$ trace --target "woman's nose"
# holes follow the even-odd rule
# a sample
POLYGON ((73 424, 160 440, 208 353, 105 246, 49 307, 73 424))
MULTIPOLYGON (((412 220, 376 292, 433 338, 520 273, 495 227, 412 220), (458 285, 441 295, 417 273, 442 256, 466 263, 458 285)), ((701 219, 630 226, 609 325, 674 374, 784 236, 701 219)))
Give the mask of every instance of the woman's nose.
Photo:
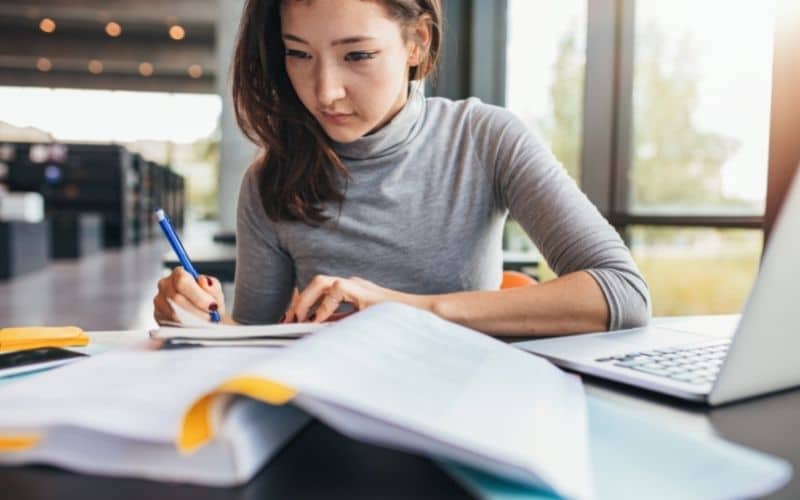
POLYGON ((327 107, 332 106, 335 101, 343 98, 346 94, 343 82, 335 67, 331 65, 320 64, 317 74, 316 89, 317 100, 322 107, 327 107))

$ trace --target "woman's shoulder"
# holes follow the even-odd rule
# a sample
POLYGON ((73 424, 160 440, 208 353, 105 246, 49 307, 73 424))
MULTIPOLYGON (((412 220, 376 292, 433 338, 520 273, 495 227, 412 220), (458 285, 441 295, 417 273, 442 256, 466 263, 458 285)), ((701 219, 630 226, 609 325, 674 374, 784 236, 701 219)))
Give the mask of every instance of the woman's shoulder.
POLYGON ((240 223, 246 223, 247 227, 263 236, 267 234, 267 230, 275 232, 281 224, 274 221, 267 216, 263 206, 260 190, 261 176, 264 169, 263 160, 263 156, 259 154, 259 157, 250 164, 245 171, 241 180, 241 184, 238 198, 236 203, 237 207, 237 215, 240 223))
POLYGON ((428 97, 426 106, 429 114, 429 119, 436 123, 442 123, 453 119, 467 126, 475 133, 485 133, 498 132, 509 127, 522 131, 528 130, 526 126, 513 112, 501 106, 486 103, 477 97, 470 97, 466 99, 454 100, 442 97, 428 97))
POLYGON ((251 197, 254 192, 257 193, 258 189, 258 185, 259 173, 262 167, 258 161, 255 161, 246 168, 241 180, 240 186, 240 197, 251 197))
POLYGON ((263 160, 260 155, 259 158, 255 160, 248 166, 243 175, 241 182, 238 203, 239 210, 245 210, 257 212, 264 211, 261 207, 261 196, 259 191, 259 187, 261 176, 263 169, 263 160))

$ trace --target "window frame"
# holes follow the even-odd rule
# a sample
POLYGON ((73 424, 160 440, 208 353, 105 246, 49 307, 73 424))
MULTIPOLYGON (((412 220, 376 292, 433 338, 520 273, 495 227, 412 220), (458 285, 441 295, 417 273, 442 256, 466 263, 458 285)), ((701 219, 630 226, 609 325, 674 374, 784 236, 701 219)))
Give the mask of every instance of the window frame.
MULTIPOLYGON (((788 185, 800 165, 800 141, 796 140, 800 124, 800 69, 793 61, 800 44, 800 10, 789 0, 779 0, 776 14, 772 93, 769 139, 768 177, 765 213, 751 216, 732 214, 697 215, 633 213, 629 201, 629 172, 632 167, 634 55, 636 0, 587 0, 586 62, 584 88, 580 183, 583 190, 600 211, 624 237, 628 227, 634 225, 759 229, 768 234, 788 185)), ((443 3, 446 28, 439 74, 426 83, 426 93, 457 99, 475 96, 490 104, 505 105, 507 19, 507 0, 452 0, 443 3)))
POLYGON ((724 228, 762 229, 766 239, 785 191, 800 162, 800 143, 795 138, 800 126, 800 72, 791 59, 800 44, 798 30, 792 28, 800 25, 800 9, 783 8, 788 12, 777 12, 773 72, 773 87, 771 108, 770 147, 767 169, 768 182, 765 214, 752 216, 728 215, 635 214, 631 211, 629 174, 632 167, 631 148, 634 129, 632 107, 636 0, 588 0, 587 43, 583 138, 581 157, 581 183, 586 194, 623 236, 630 225, 724 228))

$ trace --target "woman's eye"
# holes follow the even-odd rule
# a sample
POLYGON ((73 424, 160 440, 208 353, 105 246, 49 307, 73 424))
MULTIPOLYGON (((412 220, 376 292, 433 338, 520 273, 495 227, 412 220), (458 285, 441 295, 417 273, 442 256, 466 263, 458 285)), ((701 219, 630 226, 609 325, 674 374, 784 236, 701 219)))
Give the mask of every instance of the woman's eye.
POLYGON ((345 60, 353 62, 364 61, 364 60, 373 59, 378 52, 350 52, 345 56, 345 60))
POLYGON ((310 54, 307 53, 302 51, 291 49, 287 49, 285 53, 286 57, 292 57, 300 59, 309 59, 311 58, 310 54))

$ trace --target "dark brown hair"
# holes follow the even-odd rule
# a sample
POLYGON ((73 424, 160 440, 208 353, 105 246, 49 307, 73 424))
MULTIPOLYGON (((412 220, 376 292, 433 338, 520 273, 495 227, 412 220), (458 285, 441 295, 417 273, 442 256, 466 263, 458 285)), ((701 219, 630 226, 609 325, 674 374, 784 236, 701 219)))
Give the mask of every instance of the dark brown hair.
MULTIPOLYGON (((263 150, 256 162, 259 166, 259 191, 263 207, 268 217, 273 220, 299 220, 311 225, 322 223, 330 218, 324 214, 324 202, 344 202, 344 196, 339 179, 348 176, 348 171, 332 147, 329 139, 311 113, 307 111, 293 89, 285 67, 280 15, 281 0, 248 0, 244 9, 234 56, 232 91, 237 123, 247 137, 263 150)), ((434 71, 440 49, 442 37, 440 0, 374 0, 384 6, 390 17, 398 21, 406 39, 409 27, 426 13, 430 18, 432 35, 430 46, 419 65, 410 69, 409 80, 421 80, 434 71)))

